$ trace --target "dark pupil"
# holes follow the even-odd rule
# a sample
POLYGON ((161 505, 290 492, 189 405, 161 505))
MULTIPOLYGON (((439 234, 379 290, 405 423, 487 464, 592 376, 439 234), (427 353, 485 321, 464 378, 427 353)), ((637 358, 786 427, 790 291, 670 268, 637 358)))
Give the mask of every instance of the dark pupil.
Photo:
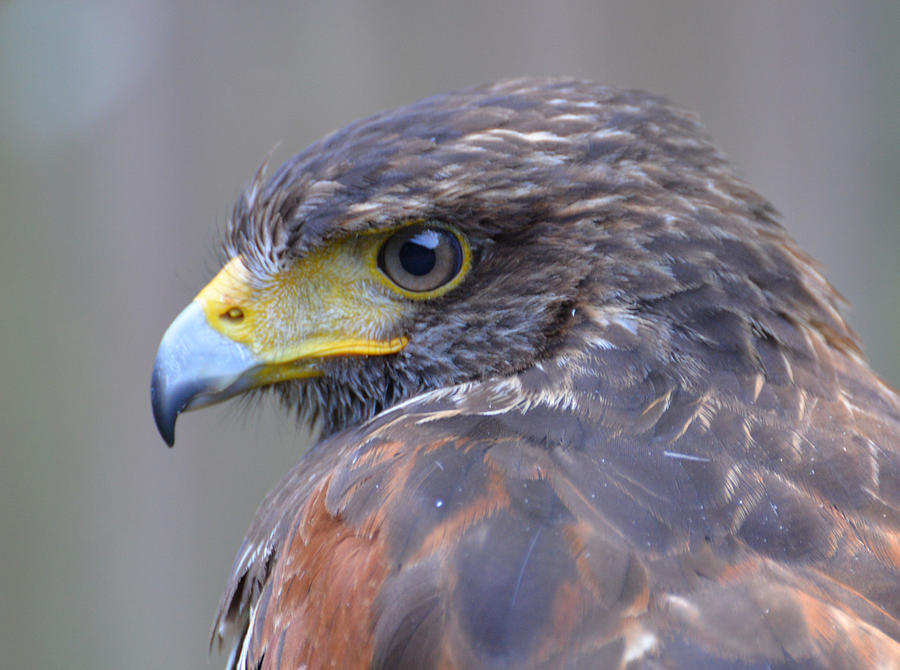
POLYGON ((420 276, 425 275, 432 271, 436 262, 436 255, 434 250, 411 241, 407 241, 401 247, 399 251, 399 260, 402 267, 409 275, 420 276))

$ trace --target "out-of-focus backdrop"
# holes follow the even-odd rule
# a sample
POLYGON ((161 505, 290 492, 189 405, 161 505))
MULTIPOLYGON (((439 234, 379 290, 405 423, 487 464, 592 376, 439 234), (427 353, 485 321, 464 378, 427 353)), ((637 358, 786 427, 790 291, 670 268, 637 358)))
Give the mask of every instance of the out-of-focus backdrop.
POLYGON ((900 215, 900 2, 692 0, 672 2, 574 0, 507 2, 410 0, 267 3, 6 0, 0 4, 0 495, 0 665, 4 668, 207 668, 207 633, 231 560, 259 501, 304 447, 291 420, 269 405, 243 412, 235 402, 181 418, 176 449, 166 450, 151 420, 148 389, 155 348, 169 322, 216 270, 216 243, 237 195, 270 149, 277 164, 323 134, 356 118, 447 89, 523 74, 565 74, 662 93, 697 112, 749 181, 781 210, 785 224, 852 304, 849 314, 876 368, 895 386, 900 382, 900 215))

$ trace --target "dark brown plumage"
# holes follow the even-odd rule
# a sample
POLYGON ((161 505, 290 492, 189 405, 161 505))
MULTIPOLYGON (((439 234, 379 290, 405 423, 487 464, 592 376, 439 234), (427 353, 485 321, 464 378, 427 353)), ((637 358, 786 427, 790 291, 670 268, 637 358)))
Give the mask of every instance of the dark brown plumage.
MULTIPOLYGON (((458 284, 438 296, 393 292, 370 279, 385 269, 371 260, 359 284, 377 307, 327 306, 276 341, 248 344, 256 361, 284 366, 283 343, 302 330, 304 341, 324 337, 316 327, 337 312, 336 323, 364 323, 366 340, 395 343, 385 355, 315 353, 299 360, 305 379, 231 377, 217 385, 198 373, 174 380, 168 333, 154 371, 153 400, 157 421, 169 440, 177 413, 273 381, 288 405, 322 424, 324 437, 265 499, 238 555, 217 617, 214 638, 237 637, 229 668, 900 668, 900 400, 868 367, 826 281, 776 222, 773 208, 737 178, 691 116, 650 95, 566 80, 518 80, 435 97, 355 123, 303 151, 264 184, 258 179, 236 208, 225 242, 227 258, 241 258, 240 285, 256 297, 299 264, 325 271, 377 238, 409 224, 463 240, 458 284)), ((326 288, 305 268, 292 292, 233 304, 255 316, 254 334, 295 318, 289 295, 319 309, 326 288)), ((326 332, 334 342, 358 331, 341 325, 326 332)))

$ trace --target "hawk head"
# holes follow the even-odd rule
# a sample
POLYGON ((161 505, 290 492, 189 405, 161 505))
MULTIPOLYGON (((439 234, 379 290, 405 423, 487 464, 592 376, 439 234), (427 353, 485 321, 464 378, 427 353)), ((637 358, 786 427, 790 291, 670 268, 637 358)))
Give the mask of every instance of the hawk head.
MULTIPOLYGON (((226 265, 172 324, 162 341, 153 371, 152 400, 155 419, 166 442, 173 444, 176 415, 253 389, 274 386, 287 403, 331 434, 422 392, 490 378, 507 377, 590 342, 614 348, 640 328, 645 366, 674 365, 686 383, 701 378, 728 357, 727 366, 759 367, 752 340, 760 335, 800 349, 798 329, 812 326, 847 348, 854 340, 835 309, 836 295, 773 220, 773 209, 736 178, 692 116, 649 94, 615 90, 568 80, 519 80, 438 96, 352 124, 304 150, 264 182, 260 173, 238 203, 225 235, 226 265)), ((609 375, 637 373, 610 369, 609 375)))
POLYGON ((263 502, 233 566, 214 629, 216 639, 237 635, 229 667, 658 667, 887 667, 900 659, 900 413, 897 397, 868 368, 837 309, 838 296, 774 220, 773 208, 736 178, 692 116, 655 97, 568 80, 518 80, 435 97, 355 123, 306 149, 264 182, 259 175, 238 204, 226 233, 224 268, 171 325, 159 349, 152 380, 153 413, 165 441, 173 443, 176 415, 253 389, 270 388, 330 436, 299 461, 263 502))

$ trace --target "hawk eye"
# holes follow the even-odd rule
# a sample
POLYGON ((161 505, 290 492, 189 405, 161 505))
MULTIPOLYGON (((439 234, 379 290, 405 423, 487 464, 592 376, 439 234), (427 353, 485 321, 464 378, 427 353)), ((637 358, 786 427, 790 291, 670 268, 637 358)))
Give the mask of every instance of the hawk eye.
POLYGON ((378 266, 393 282, 406 291, 421 293, 434 290, 448 283, 458 275, 463 266, 463 251, 459 238, 451 230, 427 225, 416 225, 404 229, 389 237, 380 249, 378 260, 378 266))

